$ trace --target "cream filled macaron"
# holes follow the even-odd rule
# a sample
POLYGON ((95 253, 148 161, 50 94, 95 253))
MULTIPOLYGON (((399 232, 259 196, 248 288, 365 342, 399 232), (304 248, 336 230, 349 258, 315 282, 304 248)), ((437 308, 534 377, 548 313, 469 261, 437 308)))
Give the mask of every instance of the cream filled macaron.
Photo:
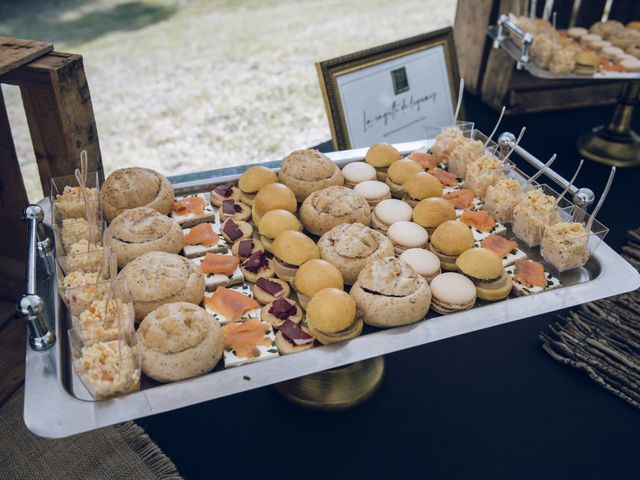
POLYGON ((382 201, 391 198, 390 187, 383 182, 375 180, 369 180, 355 184, 354 191, 360 194, 368 203, 372 208, 382 201))
POLYGON ((446 272, 436 276, 431 282, 430 285, 432 295, 431 308, 437 312, 443 314, 451 313, 472 308, 476 300, 476 289, 474 283, 468 278, 461 274, 453 272, 446 272))
POLYGON ((399 255, 406 250, 410 248, 425 248, 428 243, 429 235, 425 228, 413 222, 407 221, 399 221, 392 224, 389 228, 387 234, 393 245, 395 253, 399 255))
POLYGON ((346 165, 342 168, 342 173, 345 181, 344 186, 351 188, 353 188, 358 184, 362 182, 376 180, 376 169, 371 165, 363 161, 353 162, 346 165))
POLYGON ((435 254, 422 248, 411 248, 406 250, 400 255, 399 259, 411 267, 417 273, 422 276, 430 283, 435 277, 441 273, 440 259, 435 254))
POLYGON ((586 28, 580 27, 572 27, 567 30, 567 34, 572 38, 576 40, 578 40, 583 36, 588 34, 588 30, 586 28))
POLYGON ((412 208, 406 203, 400 200, 394 199, 387 199, 379 203, 375 208, 372 215, 372 219, 371 223, 372 227, 386 234, 386 233, 391 225, 399 221, 410 221, 412 214, 412 208))

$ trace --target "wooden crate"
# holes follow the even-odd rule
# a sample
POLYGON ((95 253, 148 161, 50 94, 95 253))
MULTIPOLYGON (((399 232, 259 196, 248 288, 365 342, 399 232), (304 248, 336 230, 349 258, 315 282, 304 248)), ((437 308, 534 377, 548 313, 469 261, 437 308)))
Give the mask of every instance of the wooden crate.
MULTIPOLYGON (((497 110, 507 106, 506 114, 519 114, 600 105, 614 104, 623 83, 619 81, 557 80, 538 79, 525 71, 516 70, 514 61, 502 49, 494 49, 486 33, 488 25, 495 25, 500 15, 516 11, 518 0, 458 0, 454 30, 460 72, 468 91, 480 95, 483 101, 497 110)), ((557 26, 562 29, 574 25, 587 27, 601 19, 605 8, 606 0, 555 0, 553 9, 557 14, 557 26)), ((614 0, 607 17, 626 23, 640 18, 640 2, 636 0, 614 0)), ((541 17, 545 0, 537 0, 537 14, 541 17)), ((520 0, 520 8, 524 11, 526 1, 520 0)))

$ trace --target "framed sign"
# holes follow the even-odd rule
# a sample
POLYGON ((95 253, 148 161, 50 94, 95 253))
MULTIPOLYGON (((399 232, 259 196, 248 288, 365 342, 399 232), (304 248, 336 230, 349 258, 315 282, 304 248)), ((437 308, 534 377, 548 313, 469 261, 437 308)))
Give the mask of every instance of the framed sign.
POLYGON ((459 77, 452 28, 448 27, 440 30, 317 63, 317 70, 335 149, 345 149, 365 147, 378 142, 392 143, 422 139, 425 135, 424 128, 428 126, 453 124, 459 77))

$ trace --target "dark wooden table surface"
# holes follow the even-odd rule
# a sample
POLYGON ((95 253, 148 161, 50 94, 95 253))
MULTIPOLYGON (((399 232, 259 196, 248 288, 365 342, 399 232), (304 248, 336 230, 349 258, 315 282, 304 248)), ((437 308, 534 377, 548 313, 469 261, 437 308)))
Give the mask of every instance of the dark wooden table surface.
MULTIPOLYGON (((556 363, 542 351, 537 333, 555 319, 555 315, 544 315, 388 355, 386 381, 376 397, 354 411, 329 415, 300 409, 288 404, 268 387, 138 421, 188 478, 403 478, 535 478, 638 478, 640 474, 639 437, 640 413, 587 378, 583 373, 556 363)), ((610 118, 611 108, 596 108, 507 118, 501 131, 508 130, 517 133, 524 124, 528 129, 522 145, 544 159, 557 152, 556 169, 569 178, 579 161, 573 143, 578 134, 610 118)), ((640 169, 620 170, 613 190, 599 217, 611 230, 606 242, 619 249, 626 231, 640 225, 636 196, 640 183, 640 169)), ((490 131, 497 115, 472 97, 467 97, 467 114, 484 131, 490 131)), ((587 162, 577 183, 601 191, 609 168, 587 162)))

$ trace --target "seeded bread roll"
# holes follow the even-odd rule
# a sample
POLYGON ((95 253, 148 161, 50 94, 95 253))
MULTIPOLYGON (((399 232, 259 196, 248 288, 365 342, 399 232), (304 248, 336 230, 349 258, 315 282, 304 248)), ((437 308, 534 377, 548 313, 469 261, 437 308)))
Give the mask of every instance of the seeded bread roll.
POLYGON ((169 217, 160 213, 150 207, 138 207, 123 212, 114 219, 108 228, 111 239, 112 251, 116 253, 118 262, 118 267, 122 268, 128 263, 139 256, 152 251, 159 251, 177 254, 183 246, 183 235, 182 230, 177 222, 169 217))
POLYGON ((210 372, 216 366, 222 355, 224 346, 222 329, 214 318, 201 307, 185 302, 164 304, 146 316, 140 325, 138 331, 140 340, 143 346, 142 370, 147 376, 161 382, 170 382, 190 378, 210 372))
POLYGON ((316 150, 296 150, 283 159, 278 177, 280 183, 287 185, 294 193, 298 202, 302 202, 306 198, 313 192, 332 186, 337 185, 342 186, 344 183, 344 179, 339 167, 323 154, 316 150))
POLYGON ((126 279, 134 305, 136 321, 140 321, 153 310, 166 303, 183 302, 198 304, 202 301, 205 289, 204 277, 198 266, 188 259, 179 255, 162 252, 150 252, 136 258, 125 266, 118 275, 118 279, 126 279))
POLYGON ((425 279, 419 275, 410 267, 394 257, 388 257, 370 262, 360 273, 356 282, 352 287, 350 293, 363 317, 364 323, 381 328, 387 328, 410 324, 423 319, 430 307, 431 295, 429 287, 425 279))
POLYGON ((342 273, 345 284, 354 284, 361 270, 371 261, 385 257, 394 255, 394 248, 390 240, 384 235, 360 223, 342 224, 335 227, 321 237, 318 243, 321 258, 334 265, 342 273))
POLYGON ((116 170, 108 176, 103 185, 101 191, 103 214, 106 220, 110 222, 119 214, 125 210, 137 207, 146 206, 166 215, 171 211, 175 197, 173 187, 165 176, 151 169, 133 167, 116 170))
POLYGON ((362 196, 353 190, 342 186, 333 186, 313 193, 304 201, 300 209, 300 217, 306 229, 312 233, 322 235, 337 225, 356 222, 364 224, 369 224, 371 220, 371 211, 368 203, 362 196))

